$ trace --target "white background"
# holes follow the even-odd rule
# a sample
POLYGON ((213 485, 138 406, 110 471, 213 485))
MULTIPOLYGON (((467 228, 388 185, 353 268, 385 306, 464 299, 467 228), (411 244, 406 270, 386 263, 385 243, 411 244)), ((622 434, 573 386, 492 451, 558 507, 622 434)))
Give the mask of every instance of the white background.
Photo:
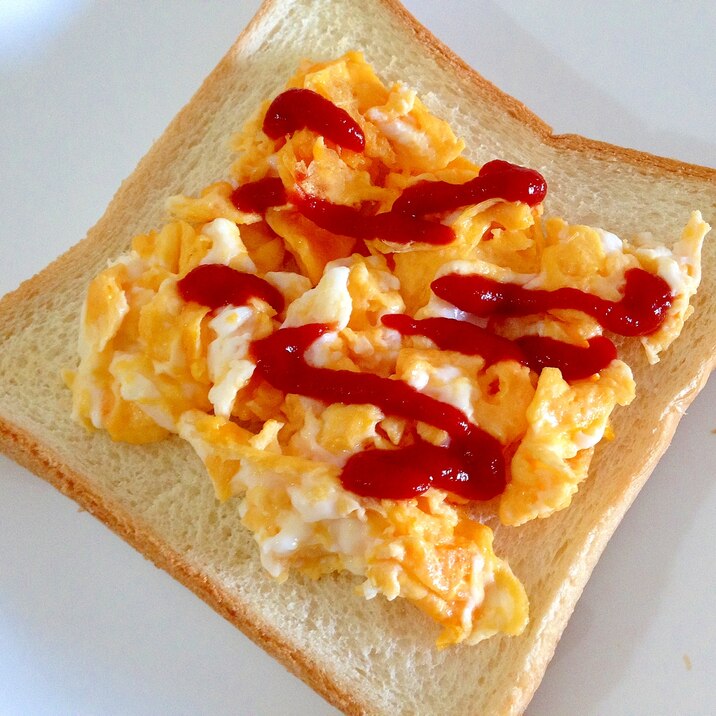
MULTIPOLYGON (((332 714, 336 711, 193 596, 56 491, 0 457, 0 714, 81 714, 332 714)), ((258 6, 258 2, 90 2, 86 0, 0 0, 0 214, 3 234, 0 294, 13 288, 83 236, 100 215, 118 185, 229 46, 258 6)), ((716 383, 711 383, 687 414, 671 448, 610 543, 580 601, 528 716, 716 713, 716 612, 713 599, 716 527, 716 490, 713 479, 716 383)), ((716 167, 716 10, 709 0, 675 3, 603 1, 599 3, 413 0, 406 4, 430 29, 485 76, 527 104, 559 132, 572 132, 716 167)))

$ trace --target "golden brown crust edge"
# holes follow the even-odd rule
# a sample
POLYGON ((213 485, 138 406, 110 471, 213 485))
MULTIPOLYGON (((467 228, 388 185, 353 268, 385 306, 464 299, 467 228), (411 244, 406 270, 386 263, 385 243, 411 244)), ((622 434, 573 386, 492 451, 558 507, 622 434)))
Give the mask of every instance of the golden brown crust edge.
MULTIPOLYGON (((70 469, 30 433, 0 418, 0 450, 72 498, 153 562, 173 576, 334 705, 349 714, 365 713, 365 708, 350 692, 340 689, 320 667, 302 652, 286 643, 279 632, 250 618, 245 609, 180 556, 161 542, 145 527, 116 505, 92 490, 84 477, 70 469)), ((19 305, 36 303, 47 290, 81 269, 81 258, 97 242, 119 208, 135 201, 150 178, 156 163, 161 163, 188 127, 192 109, 211 95, 216 80, 230 70, 231 56, 251 34, 260 21, 281 0, 266 0, 250 23, 190 101, 179 113, 116 193, 106 212, 84 240, 69 250, 37 275, 0 300, 0 316, 14 314, 19 305)), ((551 128, 517 100, 504 93, 473 70, 437 39, 395 0, 379 0, 437 61, 463 77, 489 95, 511 115, 530 128, 544 142, 554 147, 626 163, 655 174, 673 174, 690 179, 716 183, 716 170, 685 163, 572 135, 553 135, 551 128)), ((714 360, 709 357, 691 389, 664 418, 652 459, 634 479, 632 487, 614 507, 607 521, 600 527, 599 538, 593 542, 582 566, 584 573, 589 574, 624 514, 670 442, 683 411, 705 383, 714 360)), ((523 713, 539 683, 572 611, 564 610, 551 628, 522 683, 522 689, 505 706, 510 714, 523 713)))
MULTIPOLYGON (((347 714, 363 714, 368 712, 351 692, 339 688, 329 675, 303 652, 287 643, 279 631, 267 624, 257 622, 242 605, 171 549, 121 507, 92 489, 87 479, 67 466, 30 433, 0 418, 0 449, 12 459, 49 483, 76 502, 147 558, 193 592, 218 613, 332 704, 347 714)), ((704 386, 710 374, 710 367, 701 372, 690 388, 664 417, 661 426, 661 434, 642 471, 635 477, 631 488, 613 508, 607 521, 602 525, 583 562, 581 571, 588 577, 619 523, 669 445, 684 411, 704 386)), ((517 715, 524 712, 540 683, 581 592, 581 586, 572 595, 572 609, 562 611, 550 627, 549 636, 540 639, 541 649, 535 655, 529 671, 523 673, 521 689, 513 693, 505 704, 505 714, 517 715)))
POLYGON ((575 587, 571 594, 571 609, 561 609, 557 619, 553 620, 549 627, 549 634, 542 637, 539 641, 540 649, 535 652, 529 671, 524 672, 519 702, 512 698, 506 706, 506 714, 517 716, 525 711, 541 682, 546 669, 554 654, 560 638, 569 621, 588 579, 612 536, 626 513, 670 445, 682 416, 688 407, 705 385, 712 371, 716 366, 716 356, 712 356, 710 360, 704 361, 703 368, 694 379, 687 390, 674 402, 663 416, 658 428, 659 435, 639 473, 635 474, 628 490, 621 494, 619 501, 614 503, 611 510, 596 532, 596 538, 591 542, 580 566, 580 572, 583 577, 583 585, 575 587))
POLYGON ((63 494, 71 498, 157 566, 168 573, 280 662, 292 673, 302 679, 331 703, 348 714, 362 714, 364 710, 351 693, 341 690, 328 675, 301 651, 287 643, 279 631, 267 624, 257 622, 244 607, 172 549, 156 538, 153 532, 117 504, 92 489, 91 484, 83 475, 70 469, 58 456, 48 449, 32 434, 0 418, 0 446, 5 454, 16 462, 48 482, 63 494))
MULTIPOLYGON (((154 176, 157 165, 162 166, 163 160, 173 154, 173 149, 181 147, 183 135, 194 126, 194 108, 214 95, 214 87, 218 79, 231 71, 232 56, 242 45, 265 17, 280 0, 265 0, 257 12, 216 66, 204 80, 199 88, 171 121, 160 136, 140 160, 130 175, 122 181, 103 214, 94 226, 89 229, 86 237, 71 247, 35 275, 25 280, 15 289, 0 298, 0 316, 14 317, 19 306, 29 305, 40 297, 77 270, 82 272, 82 266, 78 260, 80 254, 96 244, 101 246, 103 234, 112 224, 115 214, 119 214, 123 206, 141 204, 145 188, 154 176)), ((14 325, 11 321, 0 321, 0 339, 5 338, 14 325)))
POLYGON ((640 169, 678 175, 676 176, 706 181, 716 184, 716 169, 693 164, 588 138, 572 133, 554 134, 551 127, 521 102, 505 92, 478 73, 426 28, 397 0, 378 0, 402 24, 406 32, 416 37, 439 64, 447 65, 447 69, 459 75, 482 92, 488 95, 508 113, 523 124, 529 127, 540 140, 556 149, 574 151, 599 158, 628 163, 640 169))

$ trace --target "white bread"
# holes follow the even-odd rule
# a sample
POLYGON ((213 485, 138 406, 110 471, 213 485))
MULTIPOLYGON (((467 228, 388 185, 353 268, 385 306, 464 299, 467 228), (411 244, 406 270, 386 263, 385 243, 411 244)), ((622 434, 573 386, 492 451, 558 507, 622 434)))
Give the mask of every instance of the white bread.
MULTIPOLYGON (((3 402, 3 418, 8 424, 6 428, 8 439, 21 435, 23 429, 32 441, 18 457, 48 477, 50 468, 42 461, 51 453, 59 454, 61 474, 53 473, 56 480, 76 480, 69 488, 79 500, 94 506, 100 517, 107 519, 121 532, 129 530, 142 548, 161 562, 168 557, 164 547, 161 555, 156 552, 157 546, 147 541, 147 536, 135 530, 138 518, 151 520, 153 527, 167 530, 164 538, 168 545, 184 539, 180 529, 190 523, 188 517, 171 524, 159 524, 161 518, 147 514, 145 507, 150 503, 137 491, 143 486, 123 480, 113 481, 110 475, 105 475, 106 484, 82 485, 82 475, 73 476, 69 471, 74 470, 97 480, 98 465, 112 464, 116 470, 127 470, 128 466, 138 467, 145 458, 128 449, 79 434, 66 418, 66 398, 53 375, 49 393, 44 394, 42 385, 32 385, 31 378, 36 367, 45 368, 46 356, 52 356, 51 366, 70 362, 74 343, 71 317, 75 315, 84 277, 101 264, 105 256, 120 251, 132 233, 159 221, 164 195, 180 189, 184 191, 194 190, 214 176, 220 175, 226 168, 225 139, 228 125, 220 113, 210 121, 213 133, 208 141, 214 159, 202 157, 202 165, 190 176, 184 163, 194 161, 195 153, 176 164, 163 175, 148 171, 167 163, 172 152, 171 141, 175 139, 180 147, 185 137, 177 137, 177 132, 182 132, 182 126, 174 125, 174 133, 154 150, 154 156, 144 163, 144 177, 142 167, 107 215, 104 226, 117 227, 122 224, 123 202, 134 210, 130 222, 122 227, 121 236, 111 230, 105 244, 101 245, 96 233, 91 245, 86 244, 74 258, 66 259, 32 286, 27 286, 5 304, 19 326, 25 324, 25 318, 42 306, 46 297, 35 291, 58 279, 63 286, 61 298, 36 326, 18 331, 3 348, 3 360, 9 361, 3 369, 3 391, 8 391, 7 400, 3 402), (131 515, 126 523, 116 522, 123 510, 111 506, 112 515, 103 514, 109 501, 109 495, 95 492, 108 488, 116 495, 127 496, 130 491, 136 503, 131 505, 131 515), (22 372, 18 373, 16 364, 8 365, 18 355, 27 358, 28 362, 22 372), (32 294, 37 297, 18 310, 19 301, 32 294), (18 379, 20 388, 10 385, 10 376, 18 379), (139 196, 131 194, 133 186, 140 189, 139 196), (38 437, 44 445, 32 447, 38 437), (88 488, 96 493, 91 495, 84 491, 88 488), (170 186, 161 184, 164 177, 170 186), (36 336, 42 336, 41 344, 36 336)), ((514 640, 504 640, 501 648, 497 642, 487 649, 468 653, 461 649, 458 667, 450 665, 451 655, 437 655, 417 647, 420 659, 435 657, 439 662, 446 662, 443 673, 458 677, 467 667, 472 657, 485 665, 490 655, 500 648, 506 650, 496 662, 482 670, 490 684, 519 684, 520 678, 510 678, 509 668, 519 669, 521 656, 531 650, 536 662, 524 681, 525 693, 513 695, 518 707, 541 672, 540 656, 547 654, 563 620, 568 616, 569 608, 589 570, 591 561, 596 556, 637 486, 633 479, 643 466, 639 464, 655 436, 651 435, 651 426, 656 424, 671 397, 679 395, 683 406, 691 394, 685 387, 694 388, 710 366, 703 358, 713 356, 713 326, 708 324, 708 303, 712 291, 708 281, 709 266, 713 266, 713 257, 707 252, 705 259, 707 279, 699 299, 697 314, 688 326, 684 336, 659 369, 659 378, 651 376, 640 382, 641 396, 638 404, 620 419, 631 424, 638 409, 640 430, 635 430, 641 436, 620 457, 623 463, 618 474, 609 476, 611 483, 609 490, 605 490, 606 475, 597 469, 592 480, 602 487, 590 487, 573 508, 555 523, 536 526, 536 536, 545 551, 551 538, 555 552, 559 547, 559 531, 569 525, 585 521, 572 533, 577 536, 562 554, 563 561, 550 576, 550 582, 538 590, 541 599, 533 600, 533 618, 545 610, 549 600, 554 597, 569 564, 577 566, 572 575, 573 583, 559 595, 565 598, 567 606, 562 606, 556 623, 546 628, 546 636, 541 645, 542 652, 534 648, 534 634, 522 638, 522 647, 514 640), (602 519, 596 540, 580 558, 579 552, 590 527, 602 519), (682 364, 684 368, 677 374, 672 368, 682 364), (697 342, 702 344, 694 349, 697 342)), ((631 157, 636 163, 636 169, 630 165, 630 158, 603 147, 600 156, 611 159, 614 155, 621 163, 617 165, 600 163, 598 150, 581 140, 563 142, 556 160, 554 150, 541 147, 532 134, 541 128, 518 107, 513 106, 522 116, 521 124, 504 115, 499 104, 496 108, 484 110, 486 121, 477 123, 485 127, 491 117, 489 138, 484 135, 470 137, 469 128, 473 120, 464 115, 459 119, 449 117, 468 141, 468 146, 483 146, 478 160, 493 153, 536 165, 544 170, 550 178, 552 210, 561 211, 575 220, 594 221, 627 233, 643 226, 644 221, 661 227, 658 235, 671 236, 690 208, 700 206, 704 208, 713 206, 714 196, 713 179, 710 186, 708 173, 635 155, 631 157), (609 187, 597 214, 591 215, 587 200, 581 205, 579 194, 568 196, 564 189, 560 200, 560 185, 565 186, 569 176, 579 176, 583 199, 589 192, 591 185, 609 187), (660 187, 669 187, 669 203, 654 198, 649 207, 660 215, 645 216, 639 196, 656 197, 660 187), (668 171, 676 171, 686 175, 678 181, 668 171), (483 144, 488 140, 496 142, 488 148, 483 144), (581 150, 573 155, 571 147, 581 150)), ((441 74, 429 68, 430 59, 425 57, 419 62, 404 52, 405 67, 389 67, 378 48, 369 49, 382 33, 373 31, 363 43, 349 37, 337 48, 331 48, 331 53, 353 46, 361 46, 386 76, 391 79, 403 77, 423 91, 441 91, 441 74)), ((254 88, 244 107, 250 112, 256 100, 272 93, 292 70, 296 57, 309 52, 305 47, 297 50, 278 70, 273 57, 266 58, 265 73, 257 72, 268 83, 260 88, 254 88)), ((385 605, 357 605, 352 608, 347 594, 345 611, 364 612, 386 631, 397 633, 422 619, 411 610, 398 609, 402 626, 396 624, 385 605)), ((191 511, 198 509, 204 517, 216 511, 200 470, 186 476, 182 483, 188 494, 199 488, 202 496, 191 502, 191 511)), ((520 558, 520 545, 510 545, 508 540, 503 538, 504 549, 511 555, 511 562, 518 573, 533 570, 531 580, 533 589, 540 576, 533 561, 533 552, 529 550, 520 558)), ((464 694, 465 702, 459 702, 460 694, 451 690, 456 699, 455 712, 465 711, 468 703, 476 713, 490 711, 489 702, 480 702, 474 695, 464 694)), ((460 79, 463 70, 457 67, 458 84, 465 82, 464 95, 473 95, 471 102, 479 102, 480 95, 491 97, 489 87, 471 85, 469 80, 460 79)), ((308 585, 310 599, 330 598, 340 588, 326 579, 326 584, 308 585)), ((285 595, 285 589, 293 590, 290 594, 300 594, 302 587, 296 582, 291 585, 278 588, 266 583, 261 587, 277 595, 285 595)), ((177 454, 160 448, 161 459, 183 467, 184 450, 177 454)), ((200 564, 226 565, 219 555, 199 554, 200 564)), ((217 89, 222 79, 214 77, 198 102, 209 102, 212 88, 217 89)), ((283 623, 280 628, 287 635, 295 634, 302 626, 283 623)), ((371 662, 376 672, 386 673, 379 665, 379 655, 374 655, 371 662)), ((226 113, 238 106, 229 96, 224 103, 226 113)), ((161 489, 163 484, 168 490, 171 483, 166 476, 152 487, 161 489)), ((371 13, 372 18, 389 19, 389 14, 383 10, 379 13, 371 13)), ((667 440, 673 419, 663 421, 667 440)), ((153 447, 150 451, 151 465, 159 465, 153 447)), ((186 564, 174 563, 172 568, 186 573, 186 564)), ((610 454, 605 450, 599 465, 607 464, 610 454)), ((421 640, 417 634, 415 644, 427 644, 433 636, 421 640)), ((5 329, 12 334, 13 326, 4 319, 5 329)), ((341 661, 349 662, 341 644, 341 661)), ((218 510, 216 514, 224 514, 230 519, 226 510, 218 510)), ((527 549, 530 540, 528 536, 522 546, 527 549)), ((353 699, 361 694, 351 688, 353 699)), ((207 586, 192 584, 200 591, 207 586)), ((485 689, 481 689, 482 697, 489 697, 485 689)), ((185 125, 192 124, 185 113, 185 125)), ((616 449, 625 449, 623 443, 618 443, 616 449)), ((386 703, 387 710, 395 710, 390 703, 386 703)), ((426 698, 426 690, 421 690, 421 698, 426 698)), ((409 703, 401 695, 400 704, 409 703)), ((655 459, 658 449, 649 454, 655 459)), ((7 449, 11 451, 14 447, 8 443, 7 449)), ((507 692, 502 691, 499 697, 505 696, 507 692)), ((235 114, 242 116, 240 108, 235 114)), ((332 688, 324 684, 323 690, 332 688)), ((217 596, 204 594, 211 599, 217 596)), ((291 658, 285 651, 284 658, 291 658)), ((410 42, 406 36, 402 41, 410 42)))

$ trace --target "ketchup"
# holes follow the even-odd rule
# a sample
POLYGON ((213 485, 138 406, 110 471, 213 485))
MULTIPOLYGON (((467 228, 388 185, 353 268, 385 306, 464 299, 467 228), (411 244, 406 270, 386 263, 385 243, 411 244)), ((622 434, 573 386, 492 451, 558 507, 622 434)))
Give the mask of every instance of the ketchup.
MULTIPOLYGON (((299 192, 294 193, 290 199, 301 214, 320 227, 332 233, 355 238, 364 241, 377 239, 400 244, 415 242, 444 246, 455 240, 454 230, 438 221, 421 218, 423 214, 444 212, 458 207, 492 198, 499 198, 509 201, 524 201, 533 206, 543 200, 546 192, 545 180, 535 171, 501 161, 495 160, 483 166, 478 177, 464 184, 458 185, 441 182, 422 182, 406 189, 388 212, 373 214, 363 208, 335 204, 324 199, 299 192)), ((242 211, 263 213, 270 207, 285 204, 289 199, 279 178, 266 178, 239 187, 232 193, 232 202, 242 211)), ((308 90, 290 90, 274 100, 273 106, 281 98, 292 92, 308 92, 342 113, 327 100, 308 90)), ((311 128, 325 134, 328 126, 327 118, 323 124, 312 123, 311 128)), ((271 108, 264 123, 265 131, 271 108)))
POLYGON ((539 172, 500 160, 494 160, 483 165, 477 177, 463 184, 453 184, 442 181, 422 181, 405 189, 393 205, 392 210, 414 216, 446 212, 468 205, 477 204, 489 199, 523 202, 533 207, 544 200, 547 190, 546 181, 539 172))
POLYGON ((512 341, 473 324, 461 320, 439 317, 435 317, 417 320, 403 314, 387 314, 382 317, 382 324, 405 335, 419 335, 429 338, 442 350, 456 351, 466 355, 480 355, 488 365, 505 360, 513 360, 525 364, 525 356, 522 350, 512 341))
POLYGON ((526 357, 526 365, 538 373, 545 367, 555 367, 559 369, 565 381, 570 382, 586 378, 600 372, 617 358, 617 350, 613 343, 607 338, 603 336, 596 336, 588 340, 587 347, 578 346, 547 337, 535 336, 524 336, 516 339, 515 343, 524 353, 526 357))
POLYGON ((318 133, 342 147, 357 152, 363 152, 365 145, 365 137, 358 123, 345 111, 314 91, 306 89, 289 89, 276 97, 270 105, 264 118, 263 127, 264 133, 273 139, 281 138, 303 128, 307 128, 318 133))
POLYGON ((625 284, 622 297, 619 301, 609 301, 572 287, 565 287, 550 291, 541 289, 528 289, 516 284, 499 282, 483 276, 450 274, 434 280, 430 286, 436 295, 463 310, 478 316, 522 316, 557 309, 573 309, 581 311, 595 318, 606 329, 623 336, 641 336, 650 334, 658 329, 665 319, 673 299, 670 287, 663 278, 638 268, 625 271, 625 284))
POLYGON ((365 240, 378 239, 402 244, 417 242, 439 245, 451 243, 455 237, 454 230, 436 221, 419 218, 426 214, 443 213, 470 204, 476 204, 488 199, 497 198, 509 201, 521 201, 533 206, 541 202, 547 193, 545 179, 536 171, 498 160, 483 165, 477 178, 463 184, 424 181, 405 189, 390 211, 371 216, 355 208, 334 204, 313 196, 300 195, 291 199, 302 214, 322 228, 335 233, 365 240))
POLYGON ((359 494, 378 498, 405 499, 424 493, 430 486, 446 489, 469 500, 485 500, 500 494, 505 488, 505 468, 501 445, 497 440, 470 422, 459 409, 421 393, 405 383, 368 373, 312 367, 305 362, 304 353, 318 338, 332 329, 327 324, 311 324, 298 327, 282 329, 251 344, 257 373, 274 387, 287 393, 296 393, 328 403, 359 404, 374 404, 386 414, 425 422, 446 432, 451 436, 450 447, 437 447, 422 441, 410 446, 393 450, 367 450, 351 456, 340 477, 346 488, 359 494))
POLYGON ((184 277, 177 284, 180 295, 185 301, 194 301, 210 308, 214 309, 229 305, 243 306, 253 297, 264 300, 279 313, 283 310, 284 302, 282 294, 274 287, 266 281, 253 274, 241 272, 223 264, 204 264, 194 268, 184 277))
MULTIPOLYGON (((375 239, 401 244, 416 242, 438 245, 450 244, 455 238, 454 230, 438 221, 420 218, 423 214, 444 212, 469 204, 492 198, 499 198, 509 201, 523 201, 533 206, 543 200, 546 193, 546 183, 538 172, 495 159, 483 166, 478 177, 464 184, 450 184, 446 182, 421 182, 404 190, 390 211, 372 215, 362 208, 336 204, 317 197, 297 192, 289 198, 301 214, 320 227, 333 233, 351 237, 365 241, 375 239)), ((262 213, 270 207, 285 204, 288 198, 280 178, 266 178, 240 187, 232 193, 232 202, 242 211, 262 213)), ((308 90, 290 90, 274 100, 274 104, 283 96, 292 92, 307 92, 318 97, 336 110, 341 111, 319 95, 308 90)), ((315 124, 312 128, 325 134, 326 126, 315 124)))
POLYGON ((456 238, 452 229, 438 222, 413 217, 391 211, 373 215, 367 215, 359 209, 348 206, 335 204, 313 196, 297 195, 291 198, 301 214, 320 227, 333 233, 365 240, 377 239, 402 244, 417 242, 439 245, 451 243, 456 238))
POLYGON ((269 207, 284 205, 287 201, 287 195, 282 180, 278 178, 267 177, 260 180, 242 185, 233 191, 231 198, 232 202, 239 210, 249 213, 264 213, 269 207))
MULTIPOLYGON (((391 211, 372 215, 359 208, 335 204, 320 198, 300 193, 293 193, 291 200, 301 214, 320 227, 332 233, 364 240, 380 239, 401 244, 417 242, 439 245, 451 243, 456 238, 452 229, 438 222, 422 219, 391 211)), ((287 203, 288 198, 281 180, 277 178, 266 178, 238 187, 232 194, 232 201, 238 209, 248 212, 264 213, 268 208, 287 203)))
POLYGON ((565 381, 573 381, 586 378, 599 372, 609 365, 618 355, 614 345, 607 337, 598 336, 589 340, 587 348, 546 337, 536 336, 524 336, 513 341, 495 334, 486 329, 460 320, 438 317, 417 320, 402 314, 389 314, 382 317, 382 324, 405 335, 419 335, 427 337, 441 349, 454 351, 467 355, 481 355, 488 366, 503 360, 514 360, 539 373, 545 367, 558 367, 565 381))
POLYGON ((410 446, 391 450, 367 450, 353 455, 346 464, 341 475, 341 481, 344 487, 358 495, 380 499, 405 499, 420 495, 433 486, 471 500, 487 500, 504 492, 504 469, 500 460, 500 476, 488 474, 489 466, 484 464, 486 457, 484 447, 478 454, 467 452, 463 453, 454 447, 447 448, 439 447, 425 441, 421 441, 410 446))

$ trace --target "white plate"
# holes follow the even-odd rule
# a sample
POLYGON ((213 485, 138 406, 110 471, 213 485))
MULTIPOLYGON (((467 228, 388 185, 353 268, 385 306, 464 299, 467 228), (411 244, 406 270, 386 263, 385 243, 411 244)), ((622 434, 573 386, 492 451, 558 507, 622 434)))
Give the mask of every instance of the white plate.
MULTIPOLYGON (((0 518, 0 713, 36 713, 333 714, 334 710, 195 597, 149 563, 67 499, 8 460, 1 459, 0 518)), ((102 212, 117 186, 196 88, 253 14, 259 2, 106 3, 6 0, 0 4, 0 214, 4 230, 0 294, 9 291, 79 239, 102 212)), ((587 588, 528 713, 532 716, 579 714, 707 714, 715 711, 716 617, 711 594, 716 568, 716 488, 712 479, 716 445, 711 405, 716 397, 713 381, 685 417, 671 448, 610 543, 587 588)), ((716 45, 713 41, 716 12, 708 0, 685 3, 528 3, 413 0, 406 5, 439 37, 490 80, 517 97, 560 132, 572 132, 716 167, 716 45)))

